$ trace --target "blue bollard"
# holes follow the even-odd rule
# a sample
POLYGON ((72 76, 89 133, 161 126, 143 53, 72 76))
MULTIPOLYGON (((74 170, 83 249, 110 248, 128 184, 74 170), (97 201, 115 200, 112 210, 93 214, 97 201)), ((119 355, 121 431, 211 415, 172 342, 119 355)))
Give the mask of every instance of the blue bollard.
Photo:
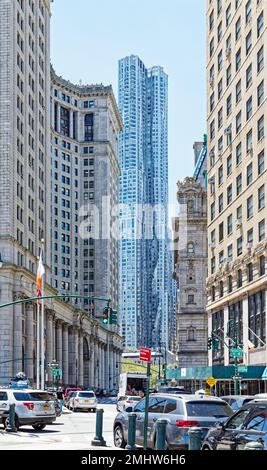
POLYGON ((161 418, 157 420, 156 425, 156 450, 165 450, 166 444, 166 429, 168 422, 166 419, 162 418, 161 418))
POLYGON ((135 439, 136 441, 136 413, 129 413, 128 416, 128 443, 126 447, 127 450, 136 450, 135 439))
POLYGON ((201 448, 203 438, 202 433, 202 429, 198 427, 193 427, 188 430, 189 441, 189 450, 200 450, 201 448))
POLYGON ((103 416, 104 410, 102 409, 98 409, 100 410, 96 410, 96 434, 94 438, 91 442, 91 445, 96 446, 106 446, 106 442, 104 439, 102 435, 103 427, 103 416))
POLYGON ((6 431, 9 432, 17 432, 17 429, 15 425, 15 404, 11 404, 9 408, 9 414, 7 418, 7 422, 6 431))

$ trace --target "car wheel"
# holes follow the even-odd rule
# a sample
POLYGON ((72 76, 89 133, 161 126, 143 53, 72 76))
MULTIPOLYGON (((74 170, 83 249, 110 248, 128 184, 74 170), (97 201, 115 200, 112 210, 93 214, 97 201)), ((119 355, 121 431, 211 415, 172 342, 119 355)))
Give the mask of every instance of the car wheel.
POLYGON ((39 424, 32 425, 33 429, 37 431, 42 431, 46 426, 46 424, 38 423, 39 424))
POLYGON ((210 448, 208 446, 204 446, 202 449, 202 450, 206 450, 210 451, 210 448))
POLYGON ((123 431, 121 425, 116 425, 114 429, 114 441, 115 447, 121 448, 125 448, 126 444, 126 442, 124 438, 123 431))

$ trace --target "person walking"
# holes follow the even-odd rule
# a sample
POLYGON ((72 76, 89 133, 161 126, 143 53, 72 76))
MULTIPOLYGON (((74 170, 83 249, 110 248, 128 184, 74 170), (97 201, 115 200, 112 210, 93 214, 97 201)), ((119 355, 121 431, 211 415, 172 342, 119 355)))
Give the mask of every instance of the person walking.
POLYGON ((57 392, 57 398, 59 402, 60 410, 60 414, 62 414, 63 404, 64 394, 62 388, 63 387, 59 387, 58 391, 57 392))

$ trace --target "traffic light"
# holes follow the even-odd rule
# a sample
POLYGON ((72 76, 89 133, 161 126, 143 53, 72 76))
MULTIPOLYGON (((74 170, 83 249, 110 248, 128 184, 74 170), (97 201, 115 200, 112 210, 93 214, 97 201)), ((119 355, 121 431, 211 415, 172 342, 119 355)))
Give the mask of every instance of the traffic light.
POLYGON ((208 350, 212 349, 212 345, 213 341, 211 337, 208 337, 207 345, 208 349, 208 350))
POLYGON ((104 324, 108 324, 109 322, 109 307, 105 307, 103 310, 102 323, 104 324))
POLYGON ((112 310, 114 309, 110 308, 109 324, 112 324, 110 325, 115 324, 113 325, 117 324, 117 310, 112 310))
POLYGON ((218 350, 219 348, 219 339, 213 337, 212 340, 212 347, 214 350, 218 350))

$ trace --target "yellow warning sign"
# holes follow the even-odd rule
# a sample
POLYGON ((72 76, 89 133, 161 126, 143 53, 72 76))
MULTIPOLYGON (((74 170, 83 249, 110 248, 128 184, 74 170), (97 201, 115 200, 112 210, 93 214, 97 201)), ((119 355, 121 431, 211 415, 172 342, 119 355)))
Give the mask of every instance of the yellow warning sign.
POLYGON ((208 380, 207 378, 207 381, 206 381, 210 387, 214 387, 217 382, 217 378, 216 380, 215 378, 211 376, 208 380))

